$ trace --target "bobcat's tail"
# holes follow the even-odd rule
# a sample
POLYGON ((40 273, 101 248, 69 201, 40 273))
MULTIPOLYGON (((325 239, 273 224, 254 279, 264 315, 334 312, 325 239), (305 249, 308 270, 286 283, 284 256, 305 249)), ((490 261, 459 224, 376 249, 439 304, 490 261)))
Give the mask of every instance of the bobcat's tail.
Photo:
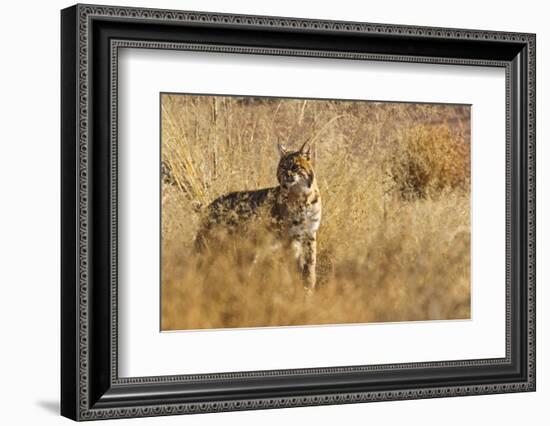
POLYGON ((197 200, 195 200, 191 202, 191 206, 194 212, 197 213, 202 213, 204 209, 204 204, 197 200))
POLYGON ((202 223, 195 237, 194 242, 194 249, 197 254, 205 254, 208 250, 208 242, 210 230, 206 223, 202 223))

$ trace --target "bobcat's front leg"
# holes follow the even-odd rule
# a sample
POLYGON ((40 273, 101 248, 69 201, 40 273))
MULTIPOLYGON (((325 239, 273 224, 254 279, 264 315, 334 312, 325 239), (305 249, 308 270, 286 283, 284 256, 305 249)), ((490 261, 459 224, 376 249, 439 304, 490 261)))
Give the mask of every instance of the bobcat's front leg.
POLYGON ((292 245, 297 263, 298 269, 301 273, 304 281, 304 285, 305 289, 310 291, 314 289, 316 284, 316 237, 307 235, 293 241, 292 245))
POLYGON ((303 242, 303 248, 304 262, 302 271, 304 280, 305 288, 311 291, 315 289, 316 283, 316 240, 315 235, 311 237, 310 236, 306 237, 303 242))

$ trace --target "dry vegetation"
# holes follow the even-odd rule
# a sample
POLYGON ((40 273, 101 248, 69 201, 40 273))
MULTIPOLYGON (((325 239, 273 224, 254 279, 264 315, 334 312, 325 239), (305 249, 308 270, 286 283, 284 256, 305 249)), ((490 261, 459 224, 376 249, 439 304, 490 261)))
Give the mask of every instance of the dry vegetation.
POLYGON ((438 105, 162 95, 162 169, 167 173, 162 188, 162 324, 162 330, 451 319, 470 318, 470 120, 468 107, 438 105), (193 250, 193 241, 201 216, 198 207, 229 191, 276 186, 275 172, 278 159, 276 144, 278 139, 289 147, 297 147, 307 138, 314 138, 314 163, 323 201, 323 217, 318 236, 318 264, 319 288, 311 297, 305 297, 291 262, 285 261, 283 254, 273 256, 261 246, 249 247, 246 241, 233 241, 223 253, 215 253, 199 262, 193 250), (250 262, 251 252, 258 253, 258 262, 250 262))

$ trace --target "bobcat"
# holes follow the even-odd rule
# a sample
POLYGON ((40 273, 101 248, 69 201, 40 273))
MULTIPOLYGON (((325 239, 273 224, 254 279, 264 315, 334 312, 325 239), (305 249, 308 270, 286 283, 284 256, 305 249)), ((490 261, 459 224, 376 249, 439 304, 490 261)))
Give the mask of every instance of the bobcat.
POLYGON ((306 290, 310 291, 314 289, 316 284, 316 234, 321 222, 321 198, 311 161, 311 148, 306 141, 298 151, 290 151, 278 144, 280 155, 277 171, 278 186, 256 190, 235 192, 221 196, 207 206, 205 218, 195 240, 196 249, 203 250, 211 239, 213 229, 220 226, 230 232, 236 232, 248 223, 259 219, 261 211, 268 217, 267 227, 283 245, 291 248, 297 262, 297 266, 303 277, 306 290))

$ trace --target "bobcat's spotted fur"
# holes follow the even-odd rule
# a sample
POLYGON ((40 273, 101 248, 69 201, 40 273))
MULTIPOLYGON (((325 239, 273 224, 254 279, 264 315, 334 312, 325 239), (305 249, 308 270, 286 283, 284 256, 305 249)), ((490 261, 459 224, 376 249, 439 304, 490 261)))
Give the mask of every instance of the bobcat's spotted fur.
POLYGON ((316 283, 316 235, 321 219, 321 199, 310 157, 310 147, 306 143, 297 151, 289 151, 279 144, 280 158, 277 171, 278 186, 256 190, 229 193, 214 200, 207 208, 206 217, 197 235, 195 243, 199 250, 207 246, 213 229, 218 226, 222 226, 229 231, 237 231, 244 224, 259 217, 259 210, 264 211, 268 217, 268 226, 282 243, 292 248, 300 271, 303 276, 306 288, 312 290, 316 283))

